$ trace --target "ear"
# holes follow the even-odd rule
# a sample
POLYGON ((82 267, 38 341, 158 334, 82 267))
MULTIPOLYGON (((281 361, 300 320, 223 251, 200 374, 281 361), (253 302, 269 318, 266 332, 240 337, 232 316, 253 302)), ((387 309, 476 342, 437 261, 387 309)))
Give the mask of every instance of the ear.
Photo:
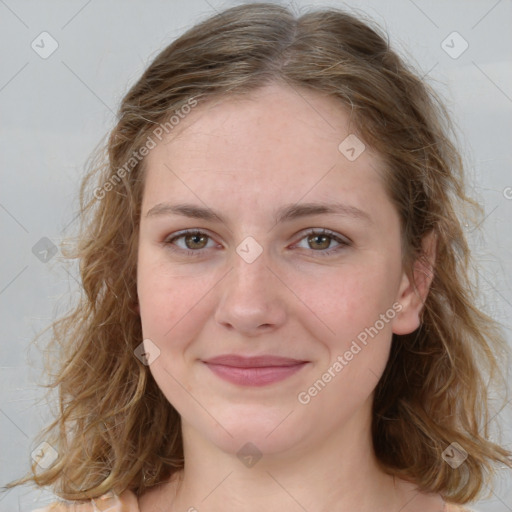
POLYGON ((435 232, 431 231, 422 239, 422 253, 415 261, 413 267, 413 281, 404 271, 396 300, 402 305, 402 308, 393 321, 393 333, 400 335, 409 334, 418 328, 421 323, 421 312, 426 299, 433 279, 437 245, 437 236, 435 232))

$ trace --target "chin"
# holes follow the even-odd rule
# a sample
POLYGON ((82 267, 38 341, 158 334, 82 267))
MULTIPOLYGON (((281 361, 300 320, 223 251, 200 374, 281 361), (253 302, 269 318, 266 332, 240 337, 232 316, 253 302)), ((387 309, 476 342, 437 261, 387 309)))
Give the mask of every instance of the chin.
POLYGON ((197 417, 191 422, 194 428, 203 437, 208 438, 210 442, 227 453, 237 454, 248 443, 255 446, 260 452, 266 454, 279 453, 290 449, 297 445, 306 434, 301 436, 300 425, 295 424, 296 420, 290 412, 291 408, 275 408, 271 411, 261 405, 244 405, 239 408, 231 403, 227 408, 225 416, 219 407, 212 410, 212 415, 215 419, 208 415, 209 421, 198 424, 197 417))

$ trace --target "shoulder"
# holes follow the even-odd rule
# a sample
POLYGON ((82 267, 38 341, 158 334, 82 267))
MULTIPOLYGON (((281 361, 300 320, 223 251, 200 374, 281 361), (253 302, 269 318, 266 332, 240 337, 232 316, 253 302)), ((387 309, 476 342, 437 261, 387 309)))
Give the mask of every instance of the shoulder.
POLYGON ((119 496, 111 492, 104 494, 98 498, 85 501, 57 501, 43 508, 36 509, 31 512, 93 512, 107 510, 110 512, 139 512, 138 501, 136 495, 131 491, 127 489, 119 496))

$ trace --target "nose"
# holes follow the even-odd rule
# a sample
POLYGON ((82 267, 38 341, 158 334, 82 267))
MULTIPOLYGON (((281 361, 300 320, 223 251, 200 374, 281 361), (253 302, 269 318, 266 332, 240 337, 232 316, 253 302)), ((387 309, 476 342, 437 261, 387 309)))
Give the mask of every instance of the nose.
POLYGON ((220 284, 220 297, 215 316, 216 321, 222 326, 231 330, 235 330, 246 336, 254 336, 277 329, 285 323, 287 314, 287 302, 286 287, 281 280, 276 277, 276 272, 270 269, 264 251, 254 262, 248 263, 236 254, 234 256, 232 269, 220 284))

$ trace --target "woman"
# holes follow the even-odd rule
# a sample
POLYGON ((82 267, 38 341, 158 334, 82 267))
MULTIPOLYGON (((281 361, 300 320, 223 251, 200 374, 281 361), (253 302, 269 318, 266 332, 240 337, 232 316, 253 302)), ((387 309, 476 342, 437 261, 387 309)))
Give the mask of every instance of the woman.
POLYGON ((512 467, 510 452, 488 440, 487 375, 498 375, 498 360, 507 350, 499 327, 475 306, 475 292, 468 278, 469 252, 458 215, 460 207, 475 205, 465 196, 461 158, 449 138, 449 120, 433 92, 390 48, 378 29, 336 9, 315 10, 297 18, 283 6, 257 3, 231 8, 195 26, 161 52, 124 98, 103 159, 81 186, 84 224, 75 256, 80 258, 85 297, 76 310, 56 324, 55 340, 64 340, 63 362, 53 384, 60 392, 60 415, 43 437, 58 455, 50 466, 23 480, 51 486, 65 501, 45 510, 124 510, 143 512, 167 510, 308 510, 434 512, 461 511, 485 489, 487 472, 498 462, 512 467))

